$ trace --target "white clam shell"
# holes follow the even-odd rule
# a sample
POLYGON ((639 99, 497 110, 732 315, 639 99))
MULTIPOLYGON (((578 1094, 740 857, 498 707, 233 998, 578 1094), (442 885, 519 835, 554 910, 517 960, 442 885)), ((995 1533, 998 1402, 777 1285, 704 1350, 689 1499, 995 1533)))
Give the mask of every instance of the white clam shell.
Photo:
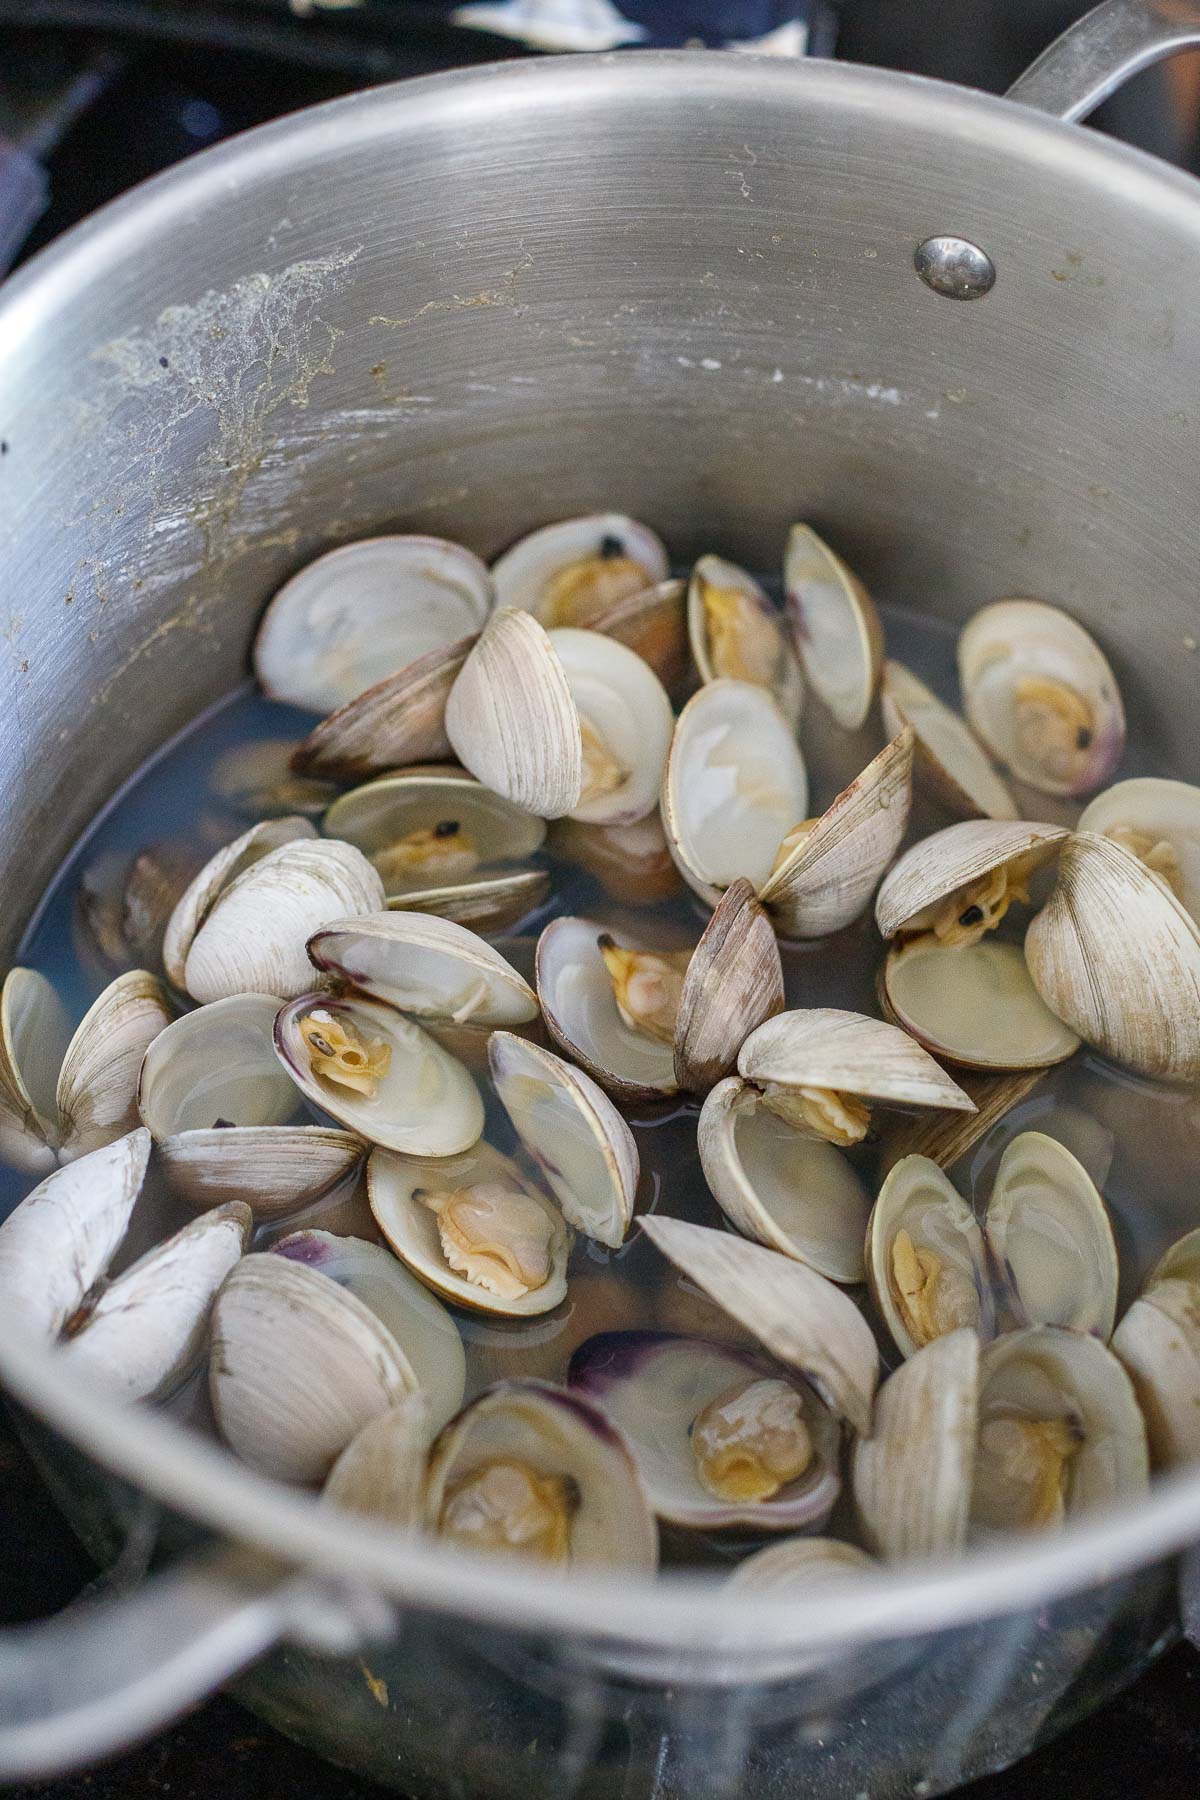
POLYGON ((569 810, 569 817, 584 823, 616 825, 635 823, 656 809, 675 719, 668 695, 655 673, 641 657, 614 639, 594 631, 562 628, 551 631, 548 638, 563 668, 579 718, 596 733, 625 777, 612 792, 584 796, 569 810))
POLYGON ((719 1083, 707 1097, 698 1122, 699 1153, 707 1183, 726 1217, 745 1236, 804 1263, 834 1282, 853 1283, 864 1279, 863 1242, 872 1201, 852 1165, 834 1145, 806 1138, 763 1106, 758 1091, 733 1076, 719 1083))
POLYGON ((969 1097, 911 1037, 894 1026, 867 1016, 831 1008, 784 1011, 749 1034, 738 1056, 738 1070, 743 1079, 759 1085, 773 1083, 786 1087, 814 1086, 868 1099, 887 1105, 974 1110, 969 1097))
POLYGON ((244 1256, 225 1281, 213 1308, 210 1386, 214 1414, 222 1437, 238 1457, 259 1472, 285 1482, 312 1483, 323 1480, 335 1459, 364 1425, 418 1385, 413 1370, 396 1341, 370 1309, 323 1274, 270 1252, 244 1256))
POLYGON ((768 689, 785 718, 795 731, 801 716, 804 692, 801 671, 785 622, 762 587, 748 571, 720 556, 704 555, 695 563, 688 589, 687 614, 689 643, 698 672, 705 683, 717 678, 718 672, 714 665, 706 615, 705 592, 708 587, 742 593, 773 629, 778 641, 778 661, 775 677, 768 689))
POLYGON ((1041 1069, 1067 1060, 1079 1047, 1079 1036, 1055 1014, 1037 992, 1021 947, 988 936, 972 944, 944 946, 930 934, 890 949, 881 976, 882 1002, 888 1016, 935 1056, 954 1063, 990 1071, 1041 1069))
POLYGON ((236 1200, 206 1213, 137 1261, 99 1297, 82 1329, 66 1341, 59 1353, 73 1368, 95 1374, 128 1402, 159 1399, 173 1391, 197 1363, 206 1345, 210 1312, 218 1289, 244 1252, 252 1224, 250 1208, 236 1200))
POLYGON ((863 1533, 869 1547, 891 1560, 962 1555, 967 1535, 976 1438, 980 1351, 976 1332, 965 1326, 927 1345, 888 1377, 877 1394, 872 1436, 855 1444, 852 1462, 853 1489, 863 1533))
POLYGON ((876 609, 861 582, 808 525, 798 524, 790 530, 784 562, 784 587, 795 640, 809 682, 843 728, 858 730, 868 715, 883 658, 883 631, 876 609))
POLYGON ((567 1292, 566 1268, 571 1236, 557 1206, 523 1176, 514 1163, 485 1141, 478 1143, 461 1155, 436 1161, 375 1151, 369 1160, 367 1174, 370 1207, 380 1230, 397 1257, 440 1297, 472 1311, 524 1318, 548 1312, 561 1303, 567 1292), (500 1183, 523 1192, 541 1205, 554 1226, 550 1244, 551 1270, 547 1282, 514 1299, 495 1295, 452 1269, 442 1251, 435 1214, 416 1197, 420 1193, 448 1193, 484 1183, 500 1183))
POLYGON ((1076 829, 1106 835, 1121 826, 1169 842, 1178 857, 1181 881, 1179 897, 1192 918, 1200 922, 1200 787, 1177 781, 1158 778, 1135 778, 1116 783, 1093 798, 1081 814, 1076 829))
POLYGON ((426 1528, 436 1534, 448 1490, 477 1467, 492 1460, 514 1460, 542 1476, 564 1476, 572 1482, 579 1499, 571 1521, 568 1562, 571 1567, 617 1567, 651 1573, 657 1564, 657 1531, 629 1447, 601 1412, 583 1399, 542 1381, 501 1381, 474 1400, 436 1439, 429 1459, 425 1511, 426 1528))
POLYGON ((822 1537, 800 1537, 769 1545, 747 1557, 732 1571, 725 1584, 726 1590, 743 1595, 760 1595, 764 1597, 823 1598, 830 1589, 872 1574, 877 1566, 874 1559, 856 1545, 838 1539, 822 1537))
POLYGON ((450 691, 477 637, 474 633, 455 642, 434 649, 351 698, 321 721, 295 750, 291 760, 297 775, 340 781, 360 781, 389 769, 442 760, 452 754, 445 728, 445 710, 450 691))
POLYGON ((799 1262, 725 1232, 651 1214, 642 1220, 642 1228, 656 1246, 725 1312, 748 1330, 776 1359, 805 1376, 832 1411, 864 1436, 870 1431, 872 1401, 878 1374, 878 1354, 870 1327, 849 1298, 812 1269, 799 1262))
POLYGON ((1031 868, 1051 860, 1069 835, 1065 828, 1051 824, 1017 821, 967 820, 947 827, 911 845, 886 874, 876 899, 875 916, 880 934, 887 940, 909 927, 926 911, 957 890, 1010 863, 1024 861, 1031 868))
POLYGON ((840 1427, 808 1385, 755 1354, 723 1344, 660 1332, 614 1331, 591 1337, 573 1353, 568 1379, 572 1391, 595 1403, 624 1435, 651 1506, 659 1518, 683 1527, 702 1530, 752 1529, 763 1531, 792 1531, 819 1526, 828 1517, 839 1494, 840 1427), (724 1501, 710 1493, 698 1478, 691 1443, 692 1423, 709 1404, 740 1385, 769 1378, 787 1380, 804 1403, 805 1420, 813 1440, 813 1458, 804 1474, 765 1501, 724 1501))
POLYGON ((426 914, 390 911, 331 923, 310 939, 308 952, 315 967, 352 984, 358 991, 417 1018, 449 1023, 506 1026, 527 1024, 539 1014, 536 994, 507 960, 482 937, 451 920, 426 914))
POLYGON ((632 1029, 620 1018, 610 977, 596 940, 607 933, 621 948, 641 948, 626 935, 584 918, 557 918, 544 929, 538 941, 536 965, 537 992, 546 1026, 557 1045, 591 1074, 608 1092, 625 1101, 657 1100, 677 1091, 673 1048, 632 1029))
POLYGON ((986 1231, 997 1260, 1011 1282, 1025 1324, 1067 1327, 1107 1341, 1112 1332, 1117 1306, 1118 1259, 1109 1215, 1095 1183, 1077 1158, 1059 1141, 1038 1131, 1024 1131, 1011 1141, 1001 1157, 986 1212, 986 1231))
POLYGON ((892 1289, 891 1250, 900 1231, 907 1232, 917 1250, 935 1251, 943 1265, 971 1279, 977 1295, 973 1328, 990 1336, 993 1325, 990 1300, 983 1290, 987 1275, 982 1234, 973 1213, 941 1168, 924 1156, 910 1155, 897 1162, 884 1182, 869 1218, 866 1237, 867 1275, 875 1304, 903 1358, 912 1358, 919 1349, 908 1329, 892 1289))
POLYGON ((279 847, 291 842, 317 838, 317 828, 311 821, 298 815, 263 820, 217 851, 191 881, 176 904, 166 924, 162 947, 163 963, 167 978, 179 992, 186 992, 186 960, 197 934, 222 893, 245 871, 279 847))
POLYGON ((492 568, 497 606, 527 609, 547 625, 592 623, 592 618, 565 620, 548 617, 549 589, 556 577, 573 564, 604 553, 604 546, 642 566, 646 588, 665 580, 670 570, 664 545, 650 529, 619 513, 606 513, 558 521, 528 534, 497 559, 492 568))
POLYGON ((462 1404, 466 1383, 466 1353, 454 1319, 427 1288, 389 1251, 364 1239, 304 1228, 276 1241, 270 1252, 325 1275, 362 1302, 392 1334, 411 1367, 420 1393, 430 1435, 456 1413, 462 1404))
POLYGON ((1049 794, 1082 796, 1091 793, 1108 780, 1121 757, 1125 741, 1124 711, 1115 677, 1100 648, 1084 627, 1062 610, 1039 601, 1019 598, 996 601, 977 612, 961 632, 958 647, 959 672, 965 710, 970 724, 989 750, 1022 782, 1049 794), (1060 683, 1088 705, 1092 719, 1090 742, 1064 767, 1055 767, 1021 740, 1016 709, 1018 685, 1026 678, 1060 683))
POLYGON ((51 983, 38 971, 18 966, 8 973, 0 990, 0 1157, 5 1163, 34 1174, 54 1167, 56 1161, 57 1111, 56 1083, 70 1037, 70 1026, 65 1009, 51 983))
POLYGON ((403 1529, 417 1529, 421 1519, 427 1454, 431 1435, 427 1410, 421 1393, 403 1396, 385 1412, 365 1424, 335 1461, 322 1491, 323 1502, 353 1513, 376 1518, 403 1529))
POLYGON ((738 1053, 749 1031, 784 1009, 785 994, 782 964, 774 931, 749 882, 738 879, 725 890, 691 956, 684 977, 675 1029, 674 1070, 680 1088, 703 1094, 735 1067, 738 1053))
POLYGON ((531 613, 506 606, 493 615, 463 664, 446 703, 446 733, 460 762, 477 778, 521 810, 547 819, 569 814, 579 803, 583 776, 583 754, 579 716, 563 666, 548 637, 531 613))
POLYGON ((262 687, 272 698, 322 713, 330 712, 405 665, 482 627, 493 602, 492 580, 483 564, 466 549, 436 537, 398 535, 365 539, 328 552, 303 568, 276 593, 260 625, 253 651, 254 670, 262 687))
MULTIPOLYGON (((524 861, 540 850, 546 834, 545 823, 514 806, 462 771, 448 768, 403 769, 355 789, 336 800, 325 815, 324 828, 329 835, 351 843, 370 859, 411 833, 453 825, 475 845, 481 873, 524 861)), ((389 903, 433 884, 428 876, 415 872, 407 882, 394 877, 388 890, 389 903)), ((474 873, 454 885, 468 886, 477 878, 474 873)))
POLYGON ((787 722, 766 690, 744 682, 716 680, 701 688, 685 706, 676 723, 668 759, 662 797, 663 824, 671 851, 684 880, 711 906, 737 877, 744 877, 758 890, 768 881, 783 836, 807 817, 808 783, 803 757, 787 722))
POLYGON ((1132 1382, 1145 1422, 1150 1452, 1156 1469, 1167 1469, 1200 1460, 1200 1285, 1196 1281, 1168 1277, 1157 1280, 1127 1311, 1113 1335, 1112 1348, 1132 1382))
POLYGON ((626 1123, 600 1087, 588 1075, 547 1050, 505 1032, 495 1032, 489 1040, 488 1055, 494 1088, 524 1147, 534 1159, 571 1227, 614 1249, 625 1239, 632 1216, 640 1168, 636 1143, 626 1123))
POLYGON ((375 1144, 414 1156, 451 1157, 469 1148, 483 1132, 484 1111, 481 1096, 469 1072, 425 1031, 387 1005, 369 999, 312 993, 290 1002, 280 1010, 273 1029, 277 1055, 303 1095, 345 1127, 375 1144), (383 1040, 391 1051, 388 1068, 372 1096, 362 1095, 314 1074, 300 1030, 301 1020, 321 1009, 348 1023, 368 1041, 383 1040))
POLYGON ((907 828, 912 796, 913 733, 907 726, 888 744, 826 810, 809 833, 763 884, 760 895, 784 936, 800 938, 822 937, 847 927, 863 912, 875 887, 897 851, 907 828))
POLYGON ((996 819, 1017 819, 1017 803, 965 721, 942 701, 907 667, 891 659, 884 665, 881 682, 881 709, 887 731, 894 735, 907 724, 915 734, 914 772, 917 781, 943 806, 963 819, 981 816, 996 819))

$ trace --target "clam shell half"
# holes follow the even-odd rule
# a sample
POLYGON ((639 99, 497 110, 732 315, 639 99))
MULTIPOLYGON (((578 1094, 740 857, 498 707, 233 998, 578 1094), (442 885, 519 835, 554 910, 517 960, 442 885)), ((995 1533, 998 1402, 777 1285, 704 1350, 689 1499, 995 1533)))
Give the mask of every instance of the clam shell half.
POLYGON ((538 941, 536 961, 537 992, 547 1029, 557 1045, 578 1063, 613 1096, 625 1102, 657 1101, 676 1092, 674 1049, 630 1028, 619 1014, 610 977, 596 941, 606 933, 622 948, 639 949, 624 933, 583 918, 559 918, 547 925, 538 941))
POLYGON ((790 530, 784 562, 784 587, 795 640, 809 682, 843 728, 856 731, 867 718, 882 663, 884 642, 881 622, 866 588, 808 525, 797 524, 790 530))
POLYGON ((1067 1060, 1079 1049, 1080 1037, 1052 1011, 1036 989, 1022 947, 988 937, 971 944, 945 946, 929 933, 905 943, 895 943, 889 952, 880 977, 880 1001, 889 1018, 939 1059, 986 1071, 1043 1069, 1067 1060))
POLYGON ((448 759, 452 750, 445 729, 445 708, 452 687, 477 637, 475 633, 434 649, 356 695, 323 719, 294 751, 290 764, 297 775, 343 782, 361 781, 387 770, 448 759))
POLYGON ((564 667, 548 636, 531 613, 507 606, 494 613, 467 657, 450 692, 445 711, 446 734, 460 762, 481 781, 520 810, 547 819, 569 814, 579 803, 583 782, 583 750, 579 716, 564 667))
POLYGON ((1076 829, 1106 836, 1136 834, 1153 858, 1155 846, 1164 844, 1173 855, 1175 867, 1167 881, 1193 919, 1200 922, 1200 787, 1177 781, 1158 778, 1137 778, 1119 782, 1095 796, 1080 815, 1076 829))
POLYGON ((855 1444, 852 1465, 853 1489, 863 1533, 869 1547, 892 1560, 937 1556, 948 1558, 963 1554, 970 1512, 978 1411, 980 1348, 976 1332, 965 1326, 927 1345, 888 1377, 877 1393, 872 1436, 855 1444))
POLYGON ((309 939, 309 955, 315 968, 348 983, 361 993, 414 1017, 444 1023, 511 1027, 528 1023, 538 1015, 538 997, 510 963, 482 937, 451 920, 427 914, 390 911, 332 922, 309 939))
POLYGON ((891 659, 884 665, 881 684, 881 708, 886 729, 893 735, 908 724, 915 734, 914 774, 917 780, 941 805, 961 818, 1017 819, 1017 804, 965 721, 941 700, 906 666, 891 659))
POLYGON ((908 1034, 883 1021, 839 1009, 819 1008, 783 1012, 751 1032, 738 1055, 738 1070, 743 1079, 762 1087, 768 1084, 786 1088, 815 1087, 873 1100, 885 1105, 974 1110, 969 1097, 908 1034))

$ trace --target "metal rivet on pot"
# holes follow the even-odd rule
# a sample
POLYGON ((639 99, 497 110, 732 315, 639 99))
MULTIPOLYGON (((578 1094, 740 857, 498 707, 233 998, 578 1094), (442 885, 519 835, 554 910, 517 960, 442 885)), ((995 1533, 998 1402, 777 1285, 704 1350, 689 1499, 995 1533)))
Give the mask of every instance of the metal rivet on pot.
POLYGON ((990 258, 980 247, 965 239, 953 236, 938 235, 926 239, 917 248, 914 255, 914 266, 921 279, 935 292, 941 295, 966 300, 982 297, 992 288, 996 278, 996 269, 990 258))

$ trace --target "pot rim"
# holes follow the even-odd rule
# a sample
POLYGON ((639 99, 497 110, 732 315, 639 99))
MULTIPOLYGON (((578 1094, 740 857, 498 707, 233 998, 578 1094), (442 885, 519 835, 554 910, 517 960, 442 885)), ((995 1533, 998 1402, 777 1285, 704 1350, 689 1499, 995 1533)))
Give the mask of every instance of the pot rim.
MULTIPOLYGON (((732 1601, 712 1581, 668 1571, 651 1586, 625 1577, 573 1576, 569 1582, 446 1551, 342 1515, 334 1524, 313 1496, 283 1489, 236 1463, 230 1454, 163 1415, 122 1405, 0 1319, 0 1375, 11 1394, 99 1463, 184 1515, 275 1558, 382 1591, 409 1605, 650 1652, 685 1652, 708 1679, 747 1681, 780 1669, 788 1656, 942 1629, 1029 1608, 1157 1561, 1200 1537, 1200 1470, 1164 1479, 1138 1507, 1094 1518, 1061 1536, 973 1556, 958 1565, 898 1568, 839 1592, 837 1608, 761 1596, 732 1601)), ((638 83, 660 111, 665 95, 682 106, 740 89, 749 115, 767 101, 837 117, 885 108, 897 131, 928 131, 1038 162, 1046 174, 1089 179, 1200 241, 1200 185, 1140 152, 995 97, 914 76, 857 66, 696 51, 625 51, 614 54, 495 64, 415 79, 335 100, 255 129, 189 159, 109 204, 30 261, 0 293, 0 367, 104 271, 123 281, 159 229, 228 201, 262 177, 323 156, 346 157, 376 138, 437 130, 472 130, 477 120, 532 108, 568 115, 582 101, 603 101, 618 66, 623 99, 638 83)), ((939 217, 930 226, 946 230, 957 222, 939 217)), ((926 233, 914 218, 914 246, 926 233)))

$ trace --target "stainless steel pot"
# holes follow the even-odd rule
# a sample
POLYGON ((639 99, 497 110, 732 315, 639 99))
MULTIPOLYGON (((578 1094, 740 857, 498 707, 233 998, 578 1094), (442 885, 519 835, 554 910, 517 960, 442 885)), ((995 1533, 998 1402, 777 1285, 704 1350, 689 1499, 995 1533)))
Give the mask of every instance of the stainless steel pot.
MULTIPOLYGON (((461 537, 486 554, 543 519, 600 504, 651 519, 682 557, 716 542, 744 561, 770 561, 794 515, 815 519, 892 598, 953 618, 1005 591, 1059 600, 1096 629, 1116 663, 1137 729, 1169 765, 1198 776, 1200 492, 1200 189, 1172 171, 1069 125, 1136 68, 1200 38, 1200 5, 1109 0, 1048 53, 1005 102, 887 73, 690 52, 501 66, 384 89, 299 115, 194 159, 80 227, 5 289, 0 312, 0 793, 6 950, 73 836, 150 750, 240 677, 255 612, 280 578, 328 543, 399 523, 461 537)), ((1173 1556, 1200 1535, 1200 1475, 1165 1484, 1137 1512, 959 1568, 900 1571, 829 1606, 734 1605, 677 1579, 649 1588, 474 1569, 366 1526, 332 1528, 306 1497, 276 1490, 162 1418, 120 1409, 77 1384, 0 1321, 0 1370, 68 1510, 102 1552, 144 1532, 148 1507, 186 1559, 115 1604, 0 1641, 0 1766, 37 1774, 119 1744, 275 1647, 237 1689, 268 1717, 329 1755, 422 1795, 546 1796, 931 1793, 1008 1760, 1128 1676, 1175 1625, 1173 1556)))

